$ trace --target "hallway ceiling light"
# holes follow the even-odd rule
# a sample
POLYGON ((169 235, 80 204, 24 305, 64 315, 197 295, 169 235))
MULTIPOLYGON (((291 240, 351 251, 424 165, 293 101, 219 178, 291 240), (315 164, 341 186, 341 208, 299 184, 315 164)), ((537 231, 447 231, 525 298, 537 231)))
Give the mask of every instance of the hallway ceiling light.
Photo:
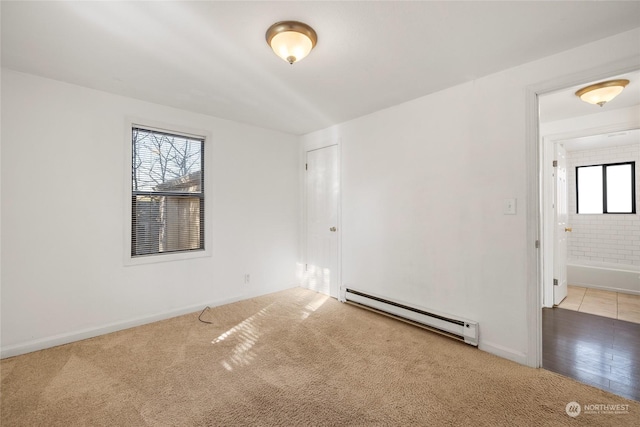
POLYGON ((610 101, 623 91, 624 87, 629 84, 629 80, 623 79, 616 80, 611 80, 598 83, 582 88, 574 94, 579 97, 584 101, 591 104, 596 104, 602 107, 605 103, 610 101))
POLYGON ((309 26, 301 22, 293 21, 282 21, 274 24, 266 31, 266 41, 276 54, 284 60, 292 64, 306 57, 317 43, 317 33, 309 26))

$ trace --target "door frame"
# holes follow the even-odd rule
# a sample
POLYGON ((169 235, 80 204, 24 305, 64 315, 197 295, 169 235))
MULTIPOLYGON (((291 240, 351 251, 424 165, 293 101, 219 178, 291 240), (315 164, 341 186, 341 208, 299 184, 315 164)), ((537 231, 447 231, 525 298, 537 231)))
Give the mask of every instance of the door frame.
POLYGON ((542 234, 541 242, 542 260, 541 266, 542 282, 542 306, 550 308, 554 306, 553 301, 553 270, 555 231, 553 224, 553 208, 550 203, 554 182, 550 175, 553 169, 551 162, 555 152, 555 145, 564 140, 593 136, 594 135, 632 130, 640 127, 640 118, 635 121, 627 121, 609 125, 598 126, 591 128, 552 134, 542 138, 542 163, 541 167, 542 173, 541 181, 542 185, 542 198, 541 202, 542 212, 541 230, 542 234), (553 260, 547 264, 544 260, 553 260))
POLYGON ((538 96, 597 80, 605 79, 609 77, 634 71, 640 69, 640 57, 635 56, 573 74, 563 76, 526 87, 525 99, 526 105, 525 109, 526 119, 525 127, 526 137, 526 147, 527 205, 526 209, 527 283, 526 289, 527 323, 527 345, 526 364, 531 367, 538 368, 542 366, 542 297, 543 287, 542 266, 545 262, 543 251, 539 249, 542 242, 543 211, 541 186, 543 169, 541 165, 544 146, 540 134, 539 111, 539 103, 538 96))
MULTIPOLYGON (((555 158, 559 165, 555 168, 554 181, 554 218, 553 233, 554 251, 557 251, 560 239, 564 238, 563 248, 564 256, 562 256, 558 253, 554 253, 553 262, 553 273, 552 273, 554 284, 552 287, 553 297, 553 305, 559 304, 563 301, 558 299, 561 292, 563 300, 567 295, 568 291, 567 266, 568 248, 568 238, 567 231, 569 216, 569 205, 568 176, 569 172, 568 167, 567 151, 558 140, 554 145, 555 158), (560 186, 559 177, 559 169, 564 166, 564 183, 562 184, 564 196, 562 210, 560 210, 559 195, 560 186), (559 230, 559 212, 564 212, 564 230, 559 230), (561 157, 563 157, 563 161, 559 162, 561 157), (556 279, 558 282, 556 287, 555 285, 556 279), (559 259, 563 263, 558 263, 559 259)), ((543 224, 543 229, 546 225, 547 224, 543 224)))
POLYGON ((554 222, 555 214, 554 210, 555 198, 555 176, 552 163, 555 159, 556 151, 556 145, 561 138, 553 136, 546 136, 542 138, 542 143, 541 186, 541 206, 542 210, 540 246, 542 254, 540 267, 541 271, 542 289, 542 307, 553 307, 554 303, 553 281, 555 257, 555 231, 554 222))
MULTIPOLYGON (((300 284, 307 289, 306 277, 304 270, 304 265, 308 263, 307 248, 308 237, 307 234, 308 227, 307 196, 307 179, 306 168, 307 156, 309 152, 331 147, 337 146, 338 187, 337 214, 337 261, 336 284, 335 295, 329 295, 340 300, 340 291, 342 287, 342 213, 342 178, 343 174, 342 167, 342 148, 341 139, 338 138, 332 141, 326 141, 304 144, 301 150, 301 172, 304 176, 301 180, 302 192, 303 196, 300 201, 302 209, 301 234, 301 259, 303 260, 298 267, 301 272, 299 276, 300 284)), ((330 294, 334 294, 334 289, 330 287, 330 294)))

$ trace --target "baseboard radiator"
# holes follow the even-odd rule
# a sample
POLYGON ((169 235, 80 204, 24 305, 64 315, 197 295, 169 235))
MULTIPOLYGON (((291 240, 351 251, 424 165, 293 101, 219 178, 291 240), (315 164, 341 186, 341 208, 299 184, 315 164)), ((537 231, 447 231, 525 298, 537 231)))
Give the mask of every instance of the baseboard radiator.
POLYGON ((348 303, 436 332, 464 342, 474 346, 478 346, 479 327, 477 322, 458 317, 421 309, 380 297, 359 291, 347 288, 344 294, 344 301, 348 303))

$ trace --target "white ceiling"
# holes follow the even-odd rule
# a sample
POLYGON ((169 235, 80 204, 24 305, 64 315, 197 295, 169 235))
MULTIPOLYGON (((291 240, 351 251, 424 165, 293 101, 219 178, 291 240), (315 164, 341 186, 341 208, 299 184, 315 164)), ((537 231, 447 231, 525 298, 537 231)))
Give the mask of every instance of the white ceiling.
POLYGON ((631 130, 612 132, 576 138, 572 138, 560 141, 561 145, 568 151, 573 151, 598 149, 640 144, 640 129, 631 129, 631 130))
POLYGON ((571 2, 482 1, 376 2, 270 2, 18 2, 1 1, 1 66, 92 88, 299 135, 357 117, 505 69, 640 26, 640 2, 571 2), (312 53, 298 64, 290 65, 275 56, 265 42, 264 33, 269 26, 279 20, 299 20, 310 24, 318 34, 318 44, 312 53))
POLYGON ((540 96, 540 122, 545 123, 564 119, 629 108, 640 104, 640 70, 634 72, 612 76, 598 81, 617 79, 626 79, 630 82, 625 88, 622 93, 612 100, 601 107, 597 105, 589 104, 580 100, 574 93, 578 90, 596 82, 588 82, 570 87, 556 92, 540 96))
MULTIPOLYGON (((583 102, 575 94, 576 90, 597 82, 588 82, 570 87, 556 92, 540 96, 539 101, 540 122, 544 123, 584 116, 591 117, 595 114, 608 112, 610 121, 616 116, 621 124, 627 120, 628 108, 640 105, 640 70, 629 73, 609 77, 602 80, 619 79, 626 79, 630 81, 621 94, 601 107, 583 102)), ((640 129, 604 133, 567 139, 559 141, 567 151, 571 151, 608 148, 626 145, 640 144, 640 129)))

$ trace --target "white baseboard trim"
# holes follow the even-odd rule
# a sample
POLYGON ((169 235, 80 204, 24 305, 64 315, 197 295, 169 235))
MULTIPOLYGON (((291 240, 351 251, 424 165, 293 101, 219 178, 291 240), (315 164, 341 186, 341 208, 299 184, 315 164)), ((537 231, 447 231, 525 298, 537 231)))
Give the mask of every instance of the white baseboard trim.
POLYGON ((528 366, 526 353, 516 351, 512 349, 496 344, 492 343, 484 342, 481 339, 478 348, 481 350, 492 354, 512 361, 518 363, 522 365, 528 366))
POLYGON ((126 329, 199 311, 207 306, 212 307, 228 304, 261 295, 249 295, 242 295, 220 300, 200 303, 147 316, 138 317, 123 321, 110 323, 102 326, 66 333, 29 341, 17 344, 1 347, 0 352, 0 359, 3 359, 74 342, 126 329))

